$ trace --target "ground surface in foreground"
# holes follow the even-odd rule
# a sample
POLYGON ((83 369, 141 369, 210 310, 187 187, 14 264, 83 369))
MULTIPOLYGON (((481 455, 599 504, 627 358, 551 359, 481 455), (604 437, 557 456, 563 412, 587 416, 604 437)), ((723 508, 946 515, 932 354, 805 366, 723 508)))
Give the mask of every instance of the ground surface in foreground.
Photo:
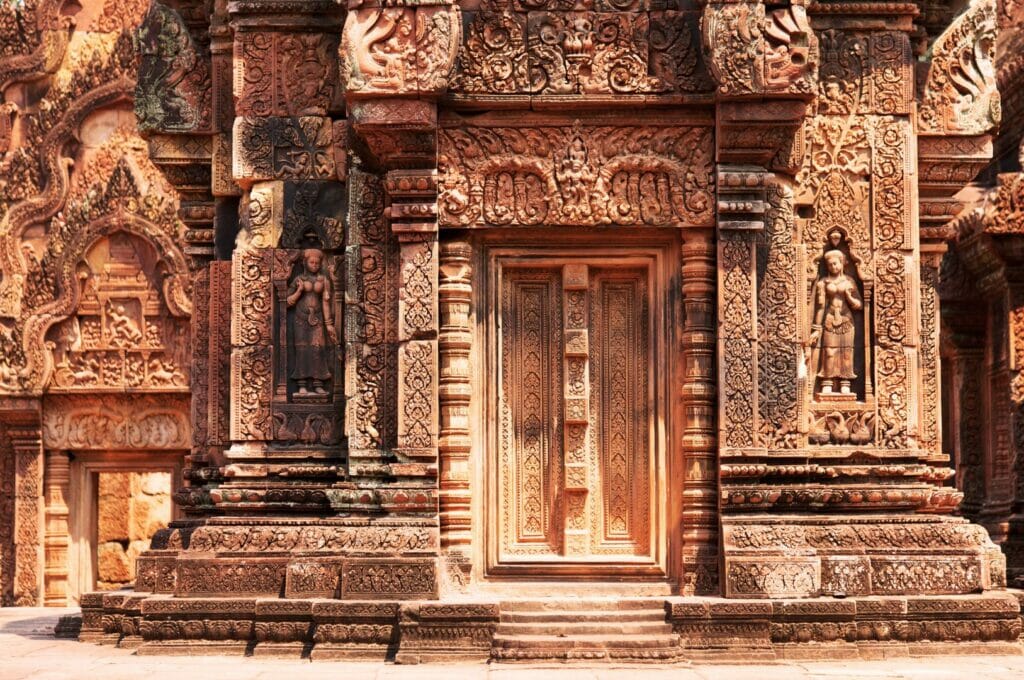
POLYGON ((129 650, 53 638, 52 629, 63 609, 0 608, 0 680, 49 680, 61 678, 90 679, 195 680, 202 677, 214 680, 258 679, 291 680, 326 678, 352 680, 533 680, 554 676, 561 680, 625 680, 630 677, 651 680, 778 680, 793 678, 836 680, 843 678, 862 680, 917 678, 932 680, 1019 680, 1024 677, 1024 656, 992 656, 917 658, 876 661, 845 661, 785 662, 770 665, 727 665, 621 666, 615 665, 554 667, 550 666, 481 664, 401 666, 380 663, 273 660, 235 657, 137 657, 129 650))

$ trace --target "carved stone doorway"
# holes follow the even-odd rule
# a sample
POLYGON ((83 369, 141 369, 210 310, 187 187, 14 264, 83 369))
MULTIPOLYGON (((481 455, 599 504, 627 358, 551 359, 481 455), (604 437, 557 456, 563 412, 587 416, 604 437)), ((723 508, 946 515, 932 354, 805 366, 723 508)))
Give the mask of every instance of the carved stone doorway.
POLYGON ((669 294, 679 269, 667 248, 641 245, 613 248, 587 244, 568 247, 486 247, 482 268, 486 278, 477 289, 478 316, 486 325, 483 419, 488 433, 483 454, 487 495, 485 518, 487 576, 539 579, 634 577, 643 580, 665 580, 671 570, 666 555, 679 519, 668 482, 671 478, 671 359, 676 297, 669 294))

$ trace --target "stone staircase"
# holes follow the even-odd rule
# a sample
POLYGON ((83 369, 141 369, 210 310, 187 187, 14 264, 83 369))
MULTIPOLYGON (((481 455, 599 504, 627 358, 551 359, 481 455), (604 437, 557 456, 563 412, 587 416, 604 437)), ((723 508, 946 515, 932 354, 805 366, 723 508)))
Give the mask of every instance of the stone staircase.
POLYGON ((574 598, 569 599, 519 600, 503 601, 500 606, 500 621, 493 640, 492 659, 496 661, 563 661, 574 660, 660 662, 675 660, 680 655, 679 639, 666 619, 665 603, 663 599, 574 598))

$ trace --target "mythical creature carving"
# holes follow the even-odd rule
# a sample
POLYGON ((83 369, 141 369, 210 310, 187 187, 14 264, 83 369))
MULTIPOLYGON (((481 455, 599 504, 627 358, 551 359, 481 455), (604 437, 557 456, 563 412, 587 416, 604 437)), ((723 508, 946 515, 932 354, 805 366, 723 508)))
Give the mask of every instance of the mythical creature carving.
POLYGON ((461 21, 459 8, 454 5, 407 7, 366 5, 351 8, 346 17, 340 51, 347 96, 366 96, 394 94, 439 94, 446 90, 461 39, 461 21))
POLYGON ((958 17, 936 41, 932 49, 932 60, 925 83, 919 111, 918 121, 921 134, 985 134, 998 125, 1001 117, 1000 97, 996 85, 994 61, 996 41, 996 0, 973 0, 968 10, 958 17))
POLYGON ((156 132, 197 132, 209 129, 212 112, 212 99, 208 58, 200 52, 180 15, 172 9, 158 2, 154 2, 136 35, 140 50, 139 76, 134 98, 136 115, 140 130, 156 132))

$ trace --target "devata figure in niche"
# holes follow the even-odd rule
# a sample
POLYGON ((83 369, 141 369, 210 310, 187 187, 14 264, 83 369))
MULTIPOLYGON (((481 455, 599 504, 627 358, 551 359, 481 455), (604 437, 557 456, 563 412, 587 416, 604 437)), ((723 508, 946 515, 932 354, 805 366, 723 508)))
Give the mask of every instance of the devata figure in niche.
POLYGON ((855 332, 854 312, 860 311, 863 306, 856 282, 853 277, 845 273, 846 257, 842 250, 834 249, 826 252, 824 256, 827 272, 815 284, 813 322, 809 339, 811 347, 816 351, 812 355, 812 366, 817 367, 817 375, 821 382, 821 394, 851 394, 851 381, 857 377, 854 366, 855 332))
POLYGON ((323 252, 312 248, 303 251, 303 270, 292 280, 287 298, 288 308, 294 308, 293 329, 293 365, 289 376, 298 382, 298 395, 308 395, 311 391, 319 396, 327 394, 324 383, 331 378, 331 355, 329 343, 334 342, 335 334, 332 320, 330 281, 321 271, 323 252))

